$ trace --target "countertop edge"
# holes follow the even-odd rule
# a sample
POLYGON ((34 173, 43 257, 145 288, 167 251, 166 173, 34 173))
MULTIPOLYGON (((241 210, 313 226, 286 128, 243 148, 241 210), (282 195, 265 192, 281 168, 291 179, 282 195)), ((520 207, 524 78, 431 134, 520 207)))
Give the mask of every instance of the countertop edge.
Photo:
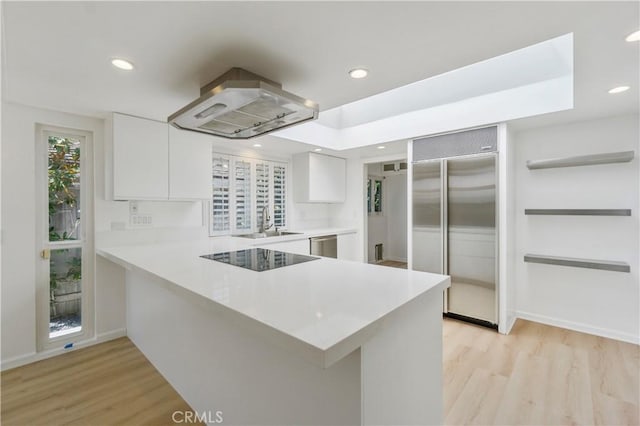
POLYGON ((382 316, 343 340, 326 349, 323 368, 327 368, 340 360, 355 350, 359 348, 368 340, 375 335, 376 332, 389 317, 406 308, 413 303, 417 303, 425 297, 430 297, 434 291, 439 292, 443 291, 451 286, 451 280, 448 275, 444 280, 404 304, 382 316), (356 339, 358 342, 354 344, 356 339))
POLYGON ((236 238, 249 242, 247 243, 252 246, 278 244, 276 243, 304 240, 318 236, 333 235, 341 236, 340 235, 356 234, 358 231, 354 228, 339 228, 335 229, 324 229, 304 231, 294 235, 277 236, 271 237, 253 239, 235 236, 231 236, 232 238, 236 238))
POLYGON ((251 317, 192 291, 168 279, 137 265, 132 264, 120 258, 102 250, 95 250, 98 255, 122 267, 128 271, 133 271, 159 280, 166 289, 184 296, 190 301, 205 309, 210 310, 255 336, 268 341, 284 349, 294 350, 308 361, 322 368, 326 368, 325 358, 327 350, 317 347, 261 321, 251 317))
POLYGON ((322 368, 328 368, 361 346, 374 335, 378 329, 390 315, 404 308, 408 305, 436 292, 441 291, 450 286, 450 278, 446 277, 441 281, 406 303, 383 315, 328 348, 323 348, 313 345, 257 319, 203 296, 171 280, 121 258, 108 252, 108 249, 96 249, 96 254, 122 267, 128 271, 135 271, 152 277, 162 282, 167 289, 185 296, 191 301, 204 308, 221 315, 231 322, 241 327, 245 330, 286 350, 294 350, 308 361, 322 368))

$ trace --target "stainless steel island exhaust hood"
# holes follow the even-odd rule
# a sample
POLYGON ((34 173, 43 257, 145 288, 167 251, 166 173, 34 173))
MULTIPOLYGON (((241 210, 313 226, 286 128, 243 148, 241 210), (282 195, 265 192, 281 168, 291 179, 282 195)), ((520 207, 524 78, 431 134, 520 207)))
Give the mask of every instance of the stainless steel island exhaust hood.
POLYGON ((317 119, 319 108, 317 103, 302 98, 283 90, 280 84, 262 77, 240 68, 233 68, 202 88, 200 97, 172 115, 168 119, 169 123, 178 128, 195 131, 232 139, 247 139, 290 126, 317 119))

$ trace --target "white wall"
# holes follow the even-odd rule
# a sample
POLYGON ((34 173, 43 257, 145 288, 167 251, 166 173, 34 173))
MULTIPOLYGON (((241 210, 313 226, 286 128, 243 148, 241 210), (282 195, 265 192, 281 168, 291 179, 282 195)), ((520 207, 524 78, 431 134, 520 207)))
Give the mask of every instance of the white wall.
POLYGON ((384 208, 387 219, 387 243, 385 251, 385 259, 406 262, 407 256, 407 175, 405 173, 387 176, 385 180, 386 191, 385 204, 384 208))
POLYGON ((516 321, 516 297, 517 285, 515 273, 515 266, 518 260, 516 253, 516 175, 515 138, 512 131, 504 124, 500 124, 498 128, 498 160, 499 164, 498 171, 498 212, 499 220, 498 229, 499 247, 498 251, 499 267, 498 287, 499 291, 498 305, 499 333, 508 334, 516 321))
POLYGON ((363 230, 365 225, 366 205, 366 200, 364 197, 364 193, 366 186, 366 167, 362 160, 358 158, 348 158, 346 164, 347 168, 346 175, 346 194, 344 203, 334 204, 329 205, 329 215, 330 219, 329 226, 343 228, 355 228, 358 230, 357 237, 357 252, 353 254, 352 258, 365 261, 364 235, 363 230))
MULTIPOLYGON (((325 228, 330 227, 331 219, 330 215, 331 205, 322 203, 295 203, 291 203, 291 213, 289 217, 289 224, 288 228, 294 230, 303 230, 325 228)), ((291 193, 293 193, 292 187, 290 185, 291 193)))
MULTIPOLYGON (((105 179, 104 120, 12 104, 2 103, 2 247, 1 318, 2 346, 1 355, 3 368, 35 360, 47 354, 36 354, 36 299, 36 285, 35 264, 39 262, 35 231, 36 220, 43 206, 36 206, 35 151, 36 123, 87 131, 93 134, 94 151, 95 219, 96 244, 112 244, 134 241, 147 241, 187 235, 206 235, 206 229, 203 225, 201 203, 175 202, 140 202, 140 212, 154 215, 154 227, 150 229, 129 229, 111 232, 112 223, 124 223, 128 229, 128 202, 106 201, 104 195, 105 179)), ((96 264, 95 299, 95 328, 97 339, 115 337, 123 333, 126 322, 124 307, 124 282, 121 275, 114 271, 109 263, 98 260, 96 264)))
POLYGON ((389 247, 387 237, 387 217, 383 215, 368 215, 367 232, 368 237, 367 240, 367 258, 369 263, 375 262, 375 246, 378 244, 383 244, 383 259, 388 259, 387 252, 389 247))
MULTIPOLYGON (((382 163, 366 164, 366 170, 367 178, 371 178, 375 180, 382 180, 383 208, 382 214, 367 214, 367 261, 371 263, 375 262, 375 246, 379 244, 383 244, 383 259, 387 258, 388 243, 387 236, 387 222, 386 197, 387 193, 386 182, 382 175, 382 163)), ((361 197, 365 197, 366 186, 365 184, 361 197)), ((373 210, 373 198, 371 201, 373 210)))
MULTIPOLYGON (((1 321, 2 325, 2 361, 4 366, 6 361, 35 354, 36 348, 36 262, 42 262, 37 256, 41 248, 36 243, 36 221, 45 206, 36 206, 36 162, 35 153, 36 123, 89 131, 93 133, 94 143, 101 143, 103 125, 101 120, 19 106, 11 104, 3 104, 2 129, 2 226, 3 236, 2 281, 1 285, 2 299, 1 321)), ((104 318, 96 318, 96 327, 100 327, 104 318)), ((101 302, 96 299, 96 310, 101 302)))
POLYGON ((520 317, 582 331, 638 343, 640 334, 639 247, 639 139, 638 116, 620 116, 557 126, 522 131, 515 134, 516 154, 516 249, 517 315, 520 317), (629 163, 537 170, 527 170, 525 161, 549 158, 633 150, 637 157, 629 163), (522 259, 526 253, 596 259, 623 261, 630 264, 632 273, 625 273, 526 263, 522 259), (562 216, 524 216, 524 208, 632 208, 632 217, 562 216))

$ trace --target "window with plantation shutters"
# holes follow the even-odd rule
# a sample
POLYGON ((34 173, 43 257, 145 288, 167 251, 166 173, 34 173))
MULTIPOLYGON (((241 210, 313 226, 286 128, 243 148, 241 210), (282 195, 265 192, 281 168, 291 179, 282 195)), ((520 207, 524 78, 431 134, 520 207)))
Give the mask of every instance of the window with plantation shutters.
POLYGON ((217 233, 230 230, 230 175, 229 171, 230 159, 219 157, 213 157, 213 164, 212 179, 213 187, 211 225, 212 231, 217 233))
POLYGON ((263 211, 265 207, 270 222, 264 224, 264 228, 286 228, 287 224, 286 216, 287 190, 287 172, 288 164, 284 163, 217 154, 213 154, 213 166, 212 175, 213 195, 210 205, 210 235, 242 234, 260 231, 262 223, 263 211))
POLYGON ((252 197, 251 182, 251 163, 248 161, 240 161, 236 160, 234 163, 234 178, 235 230, 252 230, 251 211, 251 201, 252 197))
POLYGON ((286 227, 286 165, 274 165, 273 192, 274 190, 274 212, 273 216, 274 224, 277 228, 286 227))
POLYGON ((270 189, 271 187, 270 164, 265 162, 258 162, 255 167, 256 193, 256 212, 255 216, 258 229, 268 227, 269 223, 262 224, 263 211, 266 207, 268 212, 271 208, 270 203, 270 189))

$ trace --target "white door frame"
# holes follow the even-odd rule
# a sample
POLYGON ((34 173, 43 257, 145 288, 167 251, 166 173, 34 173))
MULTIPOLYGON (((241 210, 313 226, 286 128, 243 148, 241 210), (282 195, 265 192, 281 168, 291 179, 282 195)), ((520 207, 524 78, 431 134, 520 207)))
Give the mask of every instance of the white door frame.
POLYGON ((93 338, 95 330, 95 302, 94 298, 95 278, 94 217, 93 134, 87 131, 37 124, 35 141, 36 165, 36 246, 37 250, 35 254, 36 276, 36 347, 38 352, 63 347, 68 344, 93 338), (67 137, 80 140, 81 145, 80 164, 80 177, 81 193, 80 206, 82 224, 80 241, 59 242, 55 244, 49 243, 48 192, 48 175, 47 170, 48 158, 48 135, 67 137), (50 298, 49 281, 49 259, 43 257, 43 250, 48 250, 52 247, 82 247, 82 276, 81 311, 82 331, 49 339, 50 298))
MULTIPOLYGON (((369 176, 368 167, 371 164, 375 164, 385 162, 395 162, 404 160, 408 158, 408 153, 406 152, 383 156, 364 158, 360 163, 362 179, 362 186, 360 192, 362 196, 363 216, 363 259, 364 263, 368 263, 368 214, 366 200, 367 181, 369 176)), ((385 207, 383 201, 383 212, 385 207)))

